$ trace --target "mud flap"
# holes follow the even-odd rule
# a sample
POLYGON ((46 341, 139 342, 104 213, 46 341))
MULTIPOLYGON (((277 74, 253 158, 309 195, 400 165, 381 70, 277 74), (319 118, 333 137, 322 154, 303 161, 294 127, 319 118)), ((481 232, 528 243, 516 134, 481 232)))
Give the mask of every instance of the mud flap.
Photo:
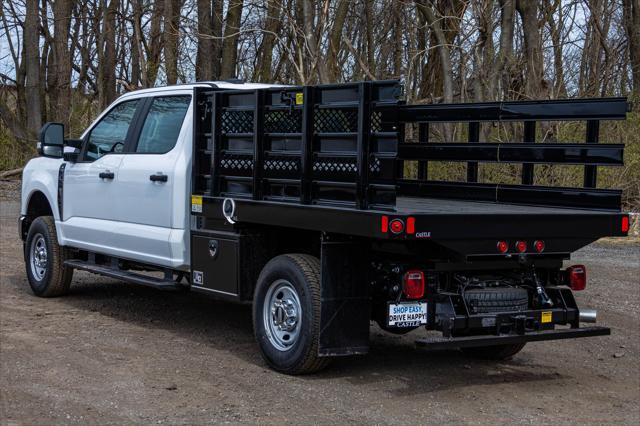
POLYGON ((370 302, 367 279, 367 250, 362 244, 351 241, 339 241, 324 237, 321 248, 321 326, 319 348, 319 356, 343 356, 368 353, 369 345, 370 302))

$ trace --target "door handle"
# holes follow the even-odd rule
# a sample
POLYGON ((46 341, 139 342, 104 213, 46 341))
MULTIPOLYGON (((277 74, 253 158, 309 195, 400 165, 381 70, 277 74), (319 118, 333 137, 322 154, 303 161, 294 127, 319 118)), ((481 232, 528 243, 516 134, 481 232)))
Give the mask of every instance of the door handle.
POLYGON ((161 173, 163 172, 158 172, 155 174, 150 175, 150 181, 155 182, 167 182, 168 180, 168 176, 163 174, 161 173))
POLYGON ((107 170, 107 171, 99 173, 99 178, 102 179, 110 179, 108 180, 114 179, 114 175, 115 176, 113 172, 107 170))

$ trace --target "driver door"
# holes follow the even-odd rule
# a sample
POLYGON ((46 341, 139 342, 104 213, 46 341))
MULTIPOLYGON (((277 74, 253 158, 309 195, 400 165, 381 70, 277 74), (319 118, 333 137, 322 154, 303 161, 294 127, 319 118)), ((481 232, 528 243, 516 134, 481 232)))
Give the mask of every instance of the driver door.
POLYGON ((118 198, 116 183, 123 158, 123 148, 131 136, 138 113, 143 102, 139 99, 121 101, 110 109, 85 136, 79 159, 76 163, 67 163, 64 173, 62 215, 61 227, 67 244, 78 248, 110 254, 120 254, 117 249, 118 244, 119 226, 117 222, 117 213, 116 202, 118 198))

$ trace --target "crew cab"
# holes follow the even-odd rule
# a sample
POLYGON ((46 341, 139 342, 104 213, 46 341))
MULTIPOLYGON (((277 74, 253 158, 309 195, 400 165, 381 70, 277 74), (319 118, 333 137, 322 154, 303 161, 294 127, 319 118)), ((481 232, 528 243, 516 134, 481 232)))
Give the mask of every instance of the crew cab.
POLYGON ((67 294, 74 270, 82 270, 167 291, 191 291, 253 306, 253 324, 258 347, 269 366, 288 374, 312 373, 326 366, 332 357, 368 353, 371 321, 390 333, 405 333, 422 327, 427 331, 415 344, 432 349, 459 348, 473 355, 496 359, 513 356, 528 342, 610 334, 609 328, 583 325, 595 321, 595 312, 578 307, 572 293, 586 288, 586 266, 562 267, 572 252, 604 236, 626 236, 630 217, 620 209, 621 191, 596 188, 598 167, 623 165, 623 144, 599 143, 599 120, 624 120, 629 106, 624 98, 439 105, 406 105, 398 81, 378 81, 301 87, 227 82, 207 82, 134 91, 121 96, 97 118, 78 140, 66 139, 60 123, 48 123, 40 130, 38 156, 24 168, 20 225, 28 281, 34 293, 44 298, 67 294), (584 188, 535 186, 536 164, 583 164, 584 188), (536 143, 536 121, 572 120, 586 122, 586 142, 536 143), (502 183, 478 182, 478 162, 522 164, 521 182, 502 183), (522 141, 499 143, 479 142, 481 125, 497 122, 522 123, 522 141), (429 180, 428 164, 435 161, 462 162, 467 164, 465 182, 429 180), (467 142, 429 143, 430 124, 464 123, 467 142), (409 174, 408 160, 417 166, 417 174, 409 174))

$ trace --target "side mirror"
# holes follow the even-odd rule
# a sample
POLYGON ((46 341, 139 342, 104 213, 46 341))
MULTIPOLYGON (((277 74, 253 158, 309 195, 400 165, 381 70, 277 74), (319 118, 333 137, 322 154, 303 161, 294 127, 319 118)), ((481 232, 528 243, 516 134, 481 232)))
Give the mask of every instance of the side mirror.
POLYGON ((66 151, 63 154, 63 158, 64 160, 69 162, 74 163, 78 161, 79 153, 78 151, 74 149, 74 150, 70 152, 66 151))
POLYGON ((65 139, 64 142, 63 160, 73 163, 77 162, 80 154, 80 150, 82 146, 83 140, 81 139, 65 139))
POLYGON ((40 155, 55 158, 63 158, 64 134, 64 126, 60 123, 49 122, 42 127, 40 131, 37 146, 37 150, 40 155))

